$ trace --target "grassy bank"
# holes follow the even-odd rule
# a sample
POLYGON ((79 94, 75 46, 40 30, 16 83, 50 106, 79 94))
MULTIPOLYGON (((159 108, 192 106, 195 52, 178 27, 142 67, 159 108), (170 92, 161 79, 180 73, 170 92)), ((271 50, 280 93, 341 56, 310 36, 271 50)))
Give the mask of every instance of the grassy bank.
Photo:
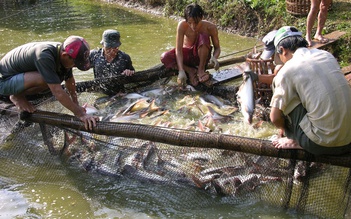
MULTIPOLYGON (((286 4, 285 0, 267 0, 263 1, 259 0, 213 0, 211 1, 203 0, 196 1, 202 6, 206 13, 206 19, 210 20, 217 24, 222 29, 232 33, 253 37, 261 37, 270 31, 285 25, 291 25, 295 26, 304 33, 306 26, 306 16, 293 16, 286 11, 286 4)), ((324 48, 334 54, 342 66, 351 65, 351 24, 349 21, 351 17, 351 0, 333 0, 332 8, 329 11, 327 21, 323 33, 326 34, 336 30, 345 31, 346 33, 340 40, 324 48)), ((190 3, 195 2, 194 0, 129 0, 124 3, 129 5, 136 4, 141 8, 145 7, 152 8, 159 11, 164 16, 181 16, 185 6, 190 3)), ((118 3, 124 2, 115 0, 118 3)), ((315 31, 316 25, 313 30, 315 31)))

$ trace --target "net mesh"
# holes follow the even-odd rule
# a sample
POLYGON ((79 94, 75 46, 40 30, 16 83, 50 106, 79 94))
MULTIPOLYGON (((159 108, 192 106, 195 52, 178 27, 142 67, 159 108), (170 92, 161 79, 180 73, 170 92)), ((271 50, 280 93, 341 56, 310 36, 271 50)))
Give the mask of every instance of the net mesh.
MULTIPOLYGON (((112 122, 103 121, 99 123, 98 128, 91 132, 86 131, 80 121, 69 115, 63 107, 52 98, 37 105, 39 109, 44 110, 54 109, 54 112, 45 112, 19 120, 13 108, 9 107, 1 113, 2 146, 0 152, 0 159, 7 159, 19 161, 0 170, 2 184, 9 183, 7 176, 13 165, 32 165, 37 167, 43 165, 49 165, 56 169, 62 163, 77 167, 82 170, 104 176, 122 176, 144 182, 150 182, 155 185, 167 185, 169 189, 176 189, 180 187, 192 187, 214 196, 226 197, 227 202, 235 204, 243 202, 258 200, 283 209, 289 209, 302 213, 324 218, 347 218, 351 217, 350 206, 350 157, 318 158, 300 151, 278 151, 271 147, 268 139, 253 139, 221 133, 201 132, 194 130, 189 130, 144 124, 112 122), (32 161, 39 153, 48 153, 52 155, 38 163, 32 161)), ((90 93, 81 93, 80 98, 96 100, 97 96, 90 93)), ((192 205, 191 200, 184 200, 190 202, 183 205, 192 205)))

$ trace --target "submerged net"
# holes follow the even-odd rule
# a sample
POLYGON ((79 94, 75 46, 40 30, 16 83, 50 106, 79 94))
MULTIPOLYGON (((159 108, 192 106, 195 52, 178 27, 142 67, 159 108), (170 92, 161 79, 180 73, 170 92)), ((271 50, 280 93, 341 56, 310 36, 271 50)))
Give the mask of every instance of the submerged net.
MULTIPOLYGON (((102 120, 93 131, 86 130, 81 122, 71 115, 52 98, 36 105, 41 111, 28 115, 23 115, 20 121, 13 108, 4 109, 1 114, 2 146, 0 152, 0 159, 30 160, 45 150, 52 158, 59 157, 61 162, 87 172, 109 177, 117 177, 121 176, 150 184, 151 186, 164 185, 170 190, 185 187, 191 187, 213 196, 225 197, 228 203, 237 204, 249 201, 261 201, 280 208, 293 210, 297 212, 323 218, 347 218, 351 216, 350 196, 351 156, 329 157, 317 157, 300 150, 278 150, 273 147, 269 139, 271 134, 266 128, 271 126, 266 122, 256 127, 248 125, 240 126, 242 122, 240 112, 234 111, 225 116, 225 120, 215 120, 214 126, 206 125, 200 129, 200 122, 211 124, 205 116, 208 112, 200 106, 201 100, 197 99, 202 94, 196 93, 175 93, 156 97, 149 93, 148 106, 146 111, 135 110, 137 117, 132 113, 131 107, 135 100, 123 100, 115 97, 112 102, 110 97, 104 102, 105 95, 82 92, 79 97, 81 101, 91 102, 100 107, 99 114, 102 120), (177 110, 165 114, 167 110, 161 102, 177 110), (153 112, 150 108, 152 101, 158 99, 157 106, 153 112), (243 136, 238 136, 235 128, 246 131, 243 136), (171 99, 176 99, 184 105, 172 105, 171 99), (169 116, 177 112, 183 112, 175 117, 169 116), (182 123, 174 121, 182 116, 182 123), (22 157, 23 149, 27 151, 26 156, 22 157), (27 143, 32 148, 26 147, 27 143), (195 111, 196 107, 201 110, 195 111)), ((8 165, 0 170, 1 184, 9 183, 6 177, 12 166, 8 165)), ((48 158, 44 163, 56 167, 58 160, 48 158)), ((193 205, 192 200, 184 200, 184 205, 193 205)), ((27 162, 34 166, 39 166, 44 164, 27 162)), ((234 108, 225 108, 227 112, 234 108)), ((171 92, 169 88, 164 90, 171 92)))

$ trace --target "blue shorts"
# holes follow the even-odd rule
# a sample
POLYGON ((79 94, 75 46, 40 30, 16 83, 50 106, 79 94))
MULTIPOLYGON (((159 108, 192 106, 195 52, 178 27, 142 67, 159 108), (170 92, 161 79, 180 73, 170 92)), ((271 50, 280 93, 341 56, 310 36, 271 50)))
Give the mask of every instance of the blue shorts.
POLYGON ((0 77, 0 95, 11 95, 21 93, 23 90, 24 92, 24 73, 19 73, 21 74, 17 74, 11 77, 6 77, 8 78, 2 79, 0 77))

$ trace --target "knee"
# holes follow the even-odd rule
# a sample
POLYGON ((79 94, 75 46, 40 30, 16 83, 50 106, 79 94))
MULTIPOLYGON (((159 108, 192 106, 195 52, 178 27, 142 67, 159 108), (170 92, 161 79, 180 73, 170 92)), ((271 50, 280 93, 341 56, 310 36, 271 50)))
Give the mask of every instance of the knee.
POLYGON ((171 62, 172 62, 172 57, 168 54, 170 53, 165 52, 161 54, 160 61, 164 64, 171 62))
POLYGON ((163 64, 163 62, 164 61, 166 54, 166 52, 165 52, 161 54, 160 59, 163 64))
POLYGON ((165 52, 161 54, 160 61, 164 64, 167 69, 172 68, 176 68, 177 66, 177 64, 175 56, 169 53, 169 52, 165 52))
POLYGON ((324 4, 321 4, 320 7, 320 9, 319 9, 321 13, 327 13, 328 9, 328 6, 324 4))
POLYGON ((314 15, 318 14, 319 10, 320 10, 320 6, 311 6, 309 13, 309 14, 313 14, 314 15))

